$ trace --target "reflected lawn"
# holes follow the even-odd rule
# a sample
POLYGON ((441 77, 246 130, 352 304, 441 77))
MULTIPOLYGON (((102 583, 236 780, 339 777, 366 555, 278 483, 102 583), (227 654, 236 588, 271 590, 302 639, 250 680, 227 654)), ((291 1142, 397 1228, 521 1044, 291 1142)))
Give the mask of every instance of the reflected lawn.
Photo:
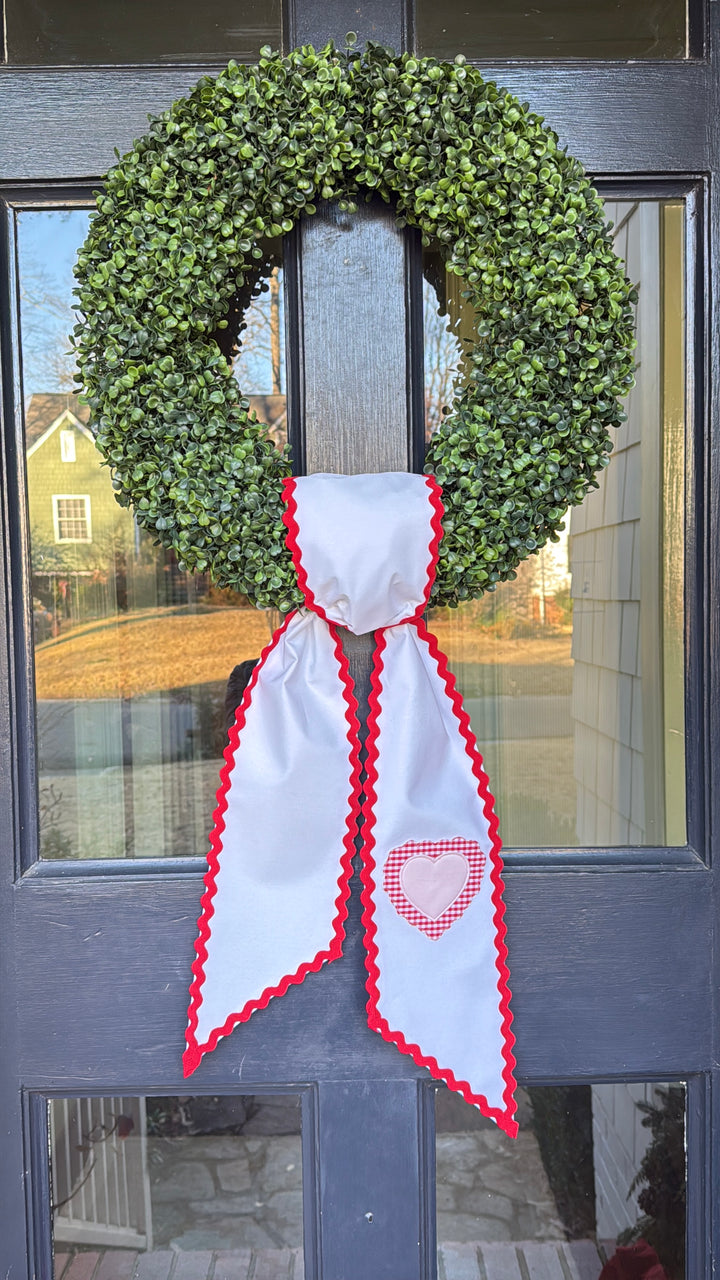
POLYGON ((225 680, 237 662, 258 656, 271 637, 271 615, 252 608, 211 608, 202 611, 179 608, 146 609, 132 614, 79 624, 36 646, 36 685, 38 699, 87 699, 118 696, 127 697, 225 680))

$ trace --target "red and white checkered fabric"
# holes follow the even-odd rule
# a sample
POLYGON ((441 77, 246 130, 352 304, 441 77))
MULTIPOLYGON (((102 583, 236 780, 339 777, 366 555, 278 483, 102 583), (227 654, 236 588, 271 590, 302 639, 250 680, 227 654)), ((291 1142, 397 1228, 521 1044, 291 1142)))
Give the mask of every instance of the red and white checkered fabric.
POLYGON ((430 938, 436 940, 461 916, 481 887, 486 858, 478 842, 460 837, 436 841, 410 841, 390 851, 386 860, 383 873, 383 886, 398 913, 430 938), (437 870, 436 883, 433 887, 431 873, 430 880, 435 892, 453 897, 438 915, 428 913, 427 907, 419 890, 418 878, 408 875, 407 864, 417 858, 431 861, 437 870), (463 884, 458 881, 459 859, 464 860, 467 870, 463 884), (444 875, 444 887, 440 880, 447 867, 448 874, 444 875), (452 863, 442 864, 449 854, 452 863))

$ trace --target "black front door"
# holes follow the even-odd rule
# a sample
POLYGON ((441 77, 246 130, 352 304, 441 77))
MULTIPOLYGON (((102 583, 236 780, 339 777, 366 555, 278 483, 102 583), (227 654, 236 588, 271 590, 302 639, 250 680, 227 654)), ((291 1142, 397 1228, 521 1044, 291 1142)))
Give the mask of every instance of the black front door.
MULTIPOLYGON (((70 3, 22 40, 20 14, 8 6, 8 65, 2 69, 4 564, 2 875, 0 1262, 7 1277, 300 1275, 328 1280, 408 1280, 437 1273, 458 1277, 599 1276, 600 1255, 572 1245, 616 1236, 631 1179, 612 1154, 621 1138, 643 1133, 637 1101, 661 1105, 656 1083, 686 1082, 688 1278, 710 1276, 713 1254, 712 1150, 716 1150, 712 944, 713 898, 716 505, 712 493, 716 404, 714 172, 717 162, 714 26, 693 13, 688 47, 661 44, 650 59, 589 33, 555 62, 538 46, 503 46, 489 66, 452 10, 446 28, 481 69, 539 109, 600 183, 631 276, 640 280, 638 383, 605 485, 568 525, 565 563, 545 558, 495 601, 434 621, 457 672, 497 794, 506 849, 506 896, 517 1054, 529 1139, 520 1160, 435 1093, 426 1075, 367 1029, 358 890, 354 883, 344 956, 237 1029, 199 1068, 189 1098, 181 1064, 190 965, 223 725, 223 673, 259 653, 273 623, 162 557, 113 508, 61 356, 67 307, 62 261, 82 239, 92 186, 147 118, 189 89, 213 57, 215 32, 195 48, 181 23, 165 45, 159 14, 148 32, 115 31, 121 54, 90 48, 80 6, 70 3), (575 1231, 540 1131, 552 1085, 571 1153, 590 1142, 589 1214, 575 1231), (477 1170, 489 1151, 502 1169, 495 1187, 477 1170)), ((425 434, 446 393, 463 311, 433 252, 375 202, 351 216, 326 206, 274 251, 245 342, 260 415, 289 436, 299 472, 420 469, 425 434)), ((298 0, 285 17, 285 47, 347 33, 447 56, 437 16, 399 4, 325 7, 298 0)), ((361 694, 367 681, 368 647, 359 641, 349 655, 361 694)))

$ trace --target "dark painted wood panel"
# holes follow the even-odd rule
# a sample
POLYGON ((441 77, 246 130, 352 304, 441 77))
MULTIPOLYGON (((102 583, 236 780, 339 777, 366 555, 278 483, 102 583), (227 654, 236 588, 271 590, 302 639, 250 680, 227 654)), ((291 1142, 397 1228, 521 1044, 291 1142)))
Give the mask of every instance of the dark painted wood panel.
POLYGON ((178 98, 187 94, 202 74, 216 74, 221 67, 190 67, 140 70, 136 68, 62 71, 0 71, 0 96, 3 106, 0 115, 0 180, 55 179, 100 176, 115 160, 114 147, 123 152, 146 131, 148 114, 159 114, 178 98))
POLYGON ((546 119, 572 154, 576 155, 592 173, 635 172, 698 173, 710 168, 712 121, 708 118, 707 102, 711 79, 708 67, 702 64, 642 67, 637 64, 578 64, 481 66, 482 74, 511 91, 546 119), (608 86, 612 86, 612 109, 609 109, 608 86))
MULTIPOLYGON (((365 961, 356 884, 349 915, 347 955, 341 965, 318 976, 323 983, 297 990, 297 1011, 277 1009, 274 1031, 262 1054, 254 1053, 256 1069, 275 1060, 275 1069, 296 1071, 308 1048, 315 1059, 310 1077, 318 1080, 316 1115, 317 1273, 340 1280, 363 1280, 368 1276, 419 1276, 421 1239, 428 1233, 421 1225, 421 1169, 428 1164, 420 1144, 417 1069, 367 1028, 365 1013, 365 961), (313 1037, 287 1055, 287 1031, 313 1037), (327 1083, 339 1075, 344 1083, 327 1083)), ((301 224, 299 263, 301 401, 304 408, 304 460, 306 472, 357 473, 407 469, 410 463, 408 318, 407 255, 411 253, 411 239, 396 228, 393 212, 377 199, 350 217, 334 205, 321 204, 317 216, 301 224)), ((361 721, 365 722, 374 644, 372 636, 351 637, 346 647, 358 692, 361 721)), ((371 15, 382 18, 382 0, 369 0, 355 14, 364 26, 371 15)), ((315 1251, 306 1247, 306 1273, 315 1274, 315 1251)))
MULTIPOLYGON (((701 286, 704 294, 712 300, 708 331, 701 336, 705 339, 707 362, 703 369, 708 387, 697 386, 702 396, 704 390, 712 427, 705 437, 705 461, 707 469, 707 509, 700 498, 698 517, 705 515, 709 528, 709 555, 704 583, 708 655, 703 692, 704 704, 714 712, 709 740, 707 797, 711 856, 717 869, 719 861, 718 842, 720 835, 720 756, 717 714, 720 707, 720 684, 717 657, 720 652, 720 585, 717 568, 720 561, 720 371, 718 364, 720 325, 720 192, 716 177, 710 190, 709 231, 713 247, 701 286)), ((705 1266, 704 1272, 697 1266, 697 1275, 715 1275, 720 1268, 720 1195, 718 1191, 718 1171, 720 1167, 720 948, 718 944, 719 906, 716 898, 714 917, 714 943, 710 949, 711 978, 713 998, 707 1007, 714 1024, 713 1072, 709 1079, 695 1127, 696 1151, 689 1160, 690 1212, 689 1231, 699 1228, 700 1240, 708 1242, 707 1253, 712 1247, 713 1263, 699 1246, 695 1248, 705 1266), (696 1152, 702 1138, 706 1145, 696 1152)), ((720 161, 720 70, 717 65, 717 52, 720 47, 720 3, 711 3, 709 9, 712 19, 711 35, 716 58, 712 100, 708 105, 708 117, 713 127, 715 173, 720 161)))
MULTIPOLYGON (((710 911, 709 872, 562 872, 522 872, 507 874, 509 940, 519 1071, 524 1078, 682 1074, 710 1067, 710 996, 706 950, 710 911)), ((200 885, 188 879, 136 881, 23 882, 16 892, 19 999, 26 1015, 21 1072, 29 1087, 100 1089, 112 1080, 114 1090, 177 1089, 200 885), (69 974, 86 975, 81 993, 69 974)), ((363 955, 355 894, 346 956, 273 1003, 221 1044, 182 1091, 260 1082, 414 1076, 417 1069, 365 1026, 363 955)))
MULTIPOLYGON (((592 172, 700 172, 709 168, 711 116, 708 95, 710 77, 704 64, 648 66, 622 64, 502 65, 482 69, 542 113, 568 146, 592 172), (608 111, 608 83, 612 81, 615 109, 608 111)), ((122 152, 145 131, 148 113, 158 113, 187 92, 202 74, 216 74, 218 68, 187 67, 139 70, 135 68, 41 72, 0 70, 0 181, 82 178, 100 175, 113 163, 115 146, 122 152), (22 131, 15 126, 17 119, 25 122, 22 131)))
POLYGON ((405 236, 396 228, 393 212, 379 200, 349 216, 335 204, 321 203, 316 216, 303 221, 301 233, 304 395, 305 415, 305 466, 306 472, 363 473, 409 469, 409 447, 405 297, 405 236))
MULTIPOLYGON (((20 996, 26 1010, 23 1078, 28 1084, 53 1079, 58 1088, 75 1078, 91 1086, 111 1073, 116 1080, 131 1080, 142 1091, 178 1087, 200 890, 199 881, 175 880, 128 883, 56 885, 22 885, 17 895, 19 933, 28 937, 39 928, 44 956, 26 970, 27 985, 20 996), (64 976, 79 967, 88 977, 81 1000, 64 976)), ((407 1070, 406 1062, 367 1028, 365 1016, 365 974, 359 916, 359 897, 353 893, 346 956, 292 989, 246 1025, 240 1036, 228 1037, 201 1065, 188 1087, 202 1092, 219 1084, 237 1086, 248 1081, 310 1081, 330 1072, 342 1078, 367 1071, 377 1076, 402 1076, 407 1070)), ((27 962, 37 953, 37 943, 28 947, 27 962)))
POLYGON ((402 1193, 417 1181, 421 1141, 418 1089, 413 1081, 393 1081, 378 1089, 371 1081, 321 1083, 318 1090, 318 1135, 320 1152, 320 1193, 323 1210, 320 1239, 321 1275, 346 1280, 366 1280, 370 1277, 421 1277, 421 1197, 402 1193), (355 1139, 350 1147, 348 1138, 350 1127, 355 1129, 355 1139), (349 1118, 356 1116, 356 1124, 352 1127, 349 1118))

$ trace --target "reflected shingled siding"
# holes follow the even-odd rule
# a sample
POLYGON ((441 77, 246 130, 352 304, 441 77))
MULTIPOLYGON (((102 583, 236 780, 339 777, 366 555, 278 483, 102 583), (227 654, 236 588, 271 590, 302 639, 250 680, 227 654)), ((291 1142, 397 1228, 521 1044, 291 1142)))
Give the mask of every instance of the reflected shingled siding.
MULTIPOLYGON (((627 420, 616 433, 609 466, 599 475, 599 487, 569 514, 559 539, 519 565, 516 580, 454 610, 434 610, 431 623, 458 679, 495 795, 503 843, 511 848, 685 844, 684 605, 685 329, 684 207, 680 202, 634 201, 605 205, 630 278, 640 284, 637 318, 637 383, 626 403, 627 420)), ((472 340, 473 319, 455 276, 446 277, 438 252, 425 254, 425 388, 427 433, 433 433, 463 378, 463 345, 472 340)))

